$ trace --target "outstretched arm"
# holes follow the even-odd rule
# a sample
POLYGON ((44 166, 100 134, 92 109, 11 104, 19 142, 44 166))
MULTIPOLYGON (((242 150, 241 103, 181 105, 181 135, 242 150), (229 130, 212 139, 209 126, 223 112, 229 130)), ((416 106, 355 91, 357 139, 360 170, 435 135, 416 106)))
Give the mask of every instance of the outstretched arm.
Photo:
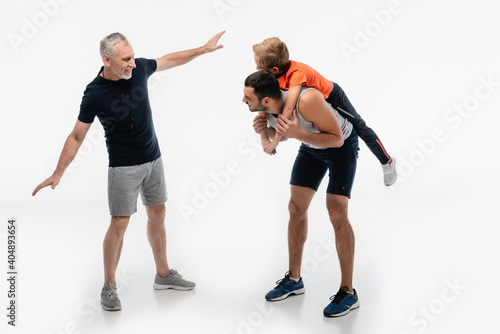
POLYGON ((78 120, 73 130, 67 139, 64 146, 62 151, 56 168, 52 175, 43 182, 36 187, 31 196, 35 196, 37 192, 44 187, 51 186, 53 190, 58 185, 63 174, 66 169, 73 160, 81 145, 91 125, 78 120))
POLYGON ((223 47, 223 45, 219 45, 217 44, 220 38, 225 32, 224 30, 213 37, 203 46, 193 49, 171 53, 167 54, 160 58, 156 58, 157 64, 157 71, 161 71, 185 64, 199 56, 219 49, 223 47))

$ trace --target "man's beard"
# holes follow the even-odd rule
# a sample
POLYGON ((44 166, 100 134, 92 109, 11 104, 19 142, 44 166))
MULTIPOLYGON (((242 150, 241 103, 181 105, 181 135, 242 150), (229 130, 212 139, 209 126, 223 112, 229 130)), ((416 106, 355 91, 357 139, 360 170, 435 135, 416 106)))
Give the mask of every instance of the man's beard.
POLYGON ((269 108, 264 106, 260 103, 258 105, 252 108, 253 107, 249 107, 249 110, 253 112, 260 112, 258 111, 266 112, 270 109, 269 108))

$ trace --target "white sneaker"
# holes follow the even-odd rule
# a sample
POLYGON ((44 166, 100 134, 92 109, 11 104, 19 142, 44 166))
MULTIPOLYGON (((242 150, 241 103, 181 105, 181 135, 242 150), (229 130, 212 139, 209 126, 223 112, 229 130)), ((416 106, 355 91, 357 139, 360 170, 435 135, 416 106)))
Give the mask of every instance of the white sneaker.
POLYGON ((396 163, 396 159, 391 157, 391 163, 386 164, 382 165, 384 178, 384 183, 386 186, 390 186, 394 184, 396 182, 397 178, 396 163))

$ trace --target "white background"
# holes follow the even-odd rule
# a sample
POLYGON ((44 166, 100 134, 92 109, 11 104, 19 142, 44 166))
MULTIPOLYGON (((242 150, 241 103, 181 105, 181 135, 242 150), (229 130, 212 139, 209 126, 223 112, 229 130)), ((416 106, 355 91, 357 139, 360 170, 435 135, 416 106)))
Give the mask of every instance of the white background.
MULTIPOLYGON (((6 224, 9 217, 19 220, 18 328, 7 326, 6 307, 2 306, 0 331, 27 333, 132 333, 158 330, 185 333, 443 333, 493 330, 498 312, 498 194, 500 161, 497 135, 500 100, 500 60, 498 5, 494 0, 307 1, 229 0, 163 1, 39 1, 1 3, 1 111, 0 154, 0 258, 6 275, 6 224), (254 116, 241 101, 243 79, 255 70, 251 45, 276 35, 288 44, 292 59, 308 63, 330 79, 339 83, 368 124, 379 134, 390 154, 397 158, 400 178, 392 188, 383 187, 381 167, 362 141, 355 184, 350 205, 350 218, 356 234, 355 284, 362 307, 341 319, 324 319, 322 312, 339 285, 339 268, 333 246, 333 232, 325 212, 325 181, 311 206, 309 239, 303 256, 306 294, 277 303, 264 303, 264 295, 287 270, 286 230, 289 174, 299 143, 291 141, 279 145, 277 156, 270 157, 261 152, 250 124, 254 116), (33 199, 30 192, 53 171, 65 139, 74 126, 84 88, 94 78, 102 64, 97 50, 101 37, 118 30, 130 39, 137 57, 155 58, 171 52, 198 47, 220 30, 228 30, 221 40, 224 48, 171 71, 155 74, 150 80, 150 97, 166 170, 170 198, 167 204, 168 262, 198 285, 192 292, 153 291, 154 265, 146 236, 144 207, 133 217, 126 235, 120 268, 119 292, 124 310, 112 313, 102 311, 97 303, 102 283, 102 240, 109 222, 106 191, 107 155, 100 124, 95 121, 81 151, 56 190, 44 189, 33 199), (229 165, 233 175, 222 173, 229 165)), ((0 305, 7 305, 7 281, 0 280, 0 305)))

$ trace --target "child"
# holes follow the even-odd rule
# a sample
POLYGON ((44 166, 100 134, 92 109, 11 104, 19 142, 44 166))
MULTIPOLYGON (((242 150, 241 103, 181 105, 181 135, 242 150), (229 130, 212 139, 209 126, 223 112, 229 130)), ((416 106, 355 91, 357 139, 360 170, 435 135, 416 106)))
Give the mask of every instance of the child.
MULTIPOLYGON (((290 60, 287 46, 278 38, 274 37, 266 39, 261 43, 253 46, 257 70, 266 70, 275 75, 282 89, 289 90, 283 112, 284 116, 290 119, 297 103, 302 87, 313 87, 322 93, 326 101, 332 105, 340 114, 351 122, 356 130, 358 135, 366 144, 382 165, 385 185, 390 186, 394 184, 397 178, 396 166, 396 160, 390 157, 375 132, 366 125, 364 121, 351 104, 341 87, 334 83, 329 81, 308 65, 290 60)), ((265 136, 261 136, 264 151, 272 156, 275 152, 282 135, 276 134, 272 142, 265 136)))

